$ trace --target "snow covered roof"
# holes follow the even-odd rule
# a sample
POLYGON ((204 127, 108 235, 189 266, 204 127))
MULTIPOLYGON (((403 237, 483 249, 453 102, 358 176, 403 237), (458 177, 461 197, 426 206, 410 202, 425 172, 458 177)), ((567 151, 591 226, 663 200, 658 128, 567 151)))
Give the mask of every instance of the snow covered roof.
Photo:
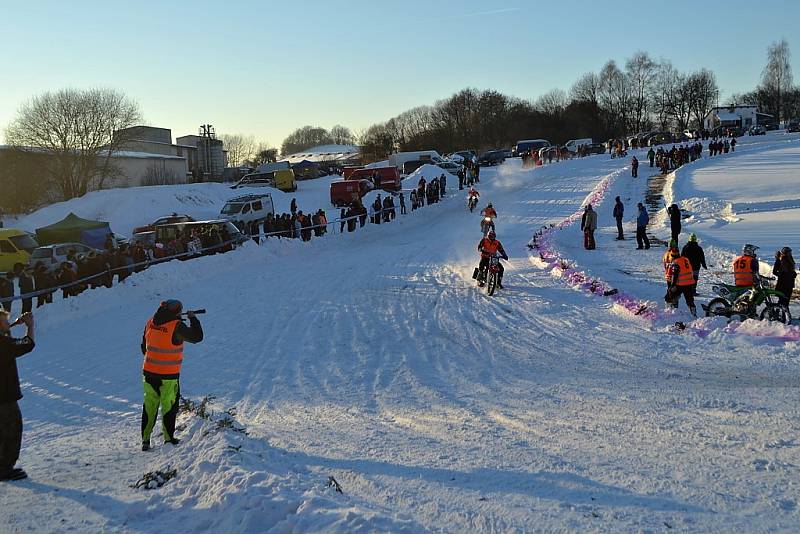
POLYGON ((338 161, 340 162, 358 158, 360 151, 359 147, 354 145, 323 145, 310 148, 300 152, 286 156, 280 161, 285 161, 294 164, 306 160, 311 162, 330 161, 338 161))
POLYGON ((130 158, 153 159, 160 159, 181 160, 186 158, 180 156, 152 153, 132 151, 117 151, 112 154, 112 157, 123 158, 130 158))

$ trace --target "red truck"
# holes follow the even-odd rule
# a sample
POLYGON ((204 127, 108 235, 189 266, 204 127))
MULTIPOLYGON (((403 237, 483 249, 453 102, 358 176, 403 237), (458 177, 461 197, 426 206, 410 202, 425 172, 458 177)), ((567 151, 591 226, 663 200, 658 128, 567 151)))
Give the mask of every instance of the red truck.
POLYGON ((331 203, 337 207, 342 207, 351 206, 357 203, 370 191, 374 189, 372 181, 365 179, 351 179, 331 182, 330 187, 330 195, 331 203))
POLYGON ((354 171, 365 168, 362 166, 347 166, 342 169, 342 178, 345 180, 349 180, 354 171))
POLYGON ((400 191, 402 187, 401 177, 398 169, 392 165, 388 167, 370 168, 365 168, 354 170, 346 180, 366 179, 371 181, 375 184, 375 188, 390 192, 400 191))

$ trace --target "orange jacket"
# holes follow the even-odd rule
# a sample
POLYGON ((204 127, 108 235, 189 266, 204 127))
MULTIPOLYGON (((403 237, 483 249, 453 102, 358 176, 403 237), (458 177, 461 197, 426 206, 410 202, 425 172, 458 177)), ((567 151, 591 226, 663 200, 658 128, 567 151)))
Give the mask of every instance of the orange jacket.
POLYGON ((486 207, 483 211, 483 215, 487 217, 496 218, 497 216, 496 210, 493 207, 491 208, 486 207))
POLYGON ((172 344, 173 335, 180 320, 174 320, 157 326, 151 318, 146 324, 144 333, 145 345, 145 354, 143 370, 152 373, 162 375, 176 375, 180 373, 183 359, 183 343, 176 345, 172 344))
POLYGON ((754 257, 742 255, 733 261, 733 269, 735 285, 741 287, 751 286, 755 284, 755 275, 757 271, 757 262, 754 257))
POLYGON ((690 261, 684 257, 678 257, 673 261, 667 274, 667 279, 668 283, 673 283, 677 286, 691 286, 695 284, 693 268, 690 261))

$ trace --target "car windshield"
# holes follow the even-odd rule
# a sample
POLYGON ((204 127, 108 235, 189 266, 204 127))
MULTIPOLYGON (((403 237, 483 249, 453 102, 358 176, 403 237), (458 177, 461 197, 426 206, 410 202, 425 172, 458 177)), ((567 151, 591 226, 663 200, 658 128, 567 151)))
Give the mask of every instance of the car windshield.
POLYGON ((38 243, 29 235, 25 234, 26 235, 14 236, 9 238, 18 250, 24 250, 29 253, 33 251, 38 247, 38 243))
POLYGON ((34 250, 30 258, 37 259, 51 258, 53 250, 50 248, 41 248, 34 250))
POLYGON ((231 215, 239 213, 242 209, 243 203, 227 203, 223 208, 221 213, 225 215, 231 215))

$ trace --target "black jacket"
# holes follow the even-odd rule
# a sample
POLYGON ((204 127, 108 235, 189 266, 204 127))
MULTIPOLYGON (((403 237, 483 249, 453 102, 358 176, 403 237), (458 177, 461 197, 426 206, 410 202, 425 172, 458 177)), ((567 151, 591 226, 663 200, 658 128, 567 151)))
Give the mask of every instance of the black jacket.
POLYGON ((670 219, 671 226, 681 226, 681 213, 680 208, 674 208, 670 206, 667 211, 669 215, 670 219))
POLYGON ((683 247, 681 255, 690 260, 693 270, 698 271, 702 268, 707 269, 704 252, 697 242, 690 241, 683 247))
POLYGON ((22 398, 16 362, 16 358, 20 357, 33 350, 35 345, 32 339, 26 336, 22 338, 13 338, 7 335, 0 335, 0 403, 4 403, 15 402, 22 398))

